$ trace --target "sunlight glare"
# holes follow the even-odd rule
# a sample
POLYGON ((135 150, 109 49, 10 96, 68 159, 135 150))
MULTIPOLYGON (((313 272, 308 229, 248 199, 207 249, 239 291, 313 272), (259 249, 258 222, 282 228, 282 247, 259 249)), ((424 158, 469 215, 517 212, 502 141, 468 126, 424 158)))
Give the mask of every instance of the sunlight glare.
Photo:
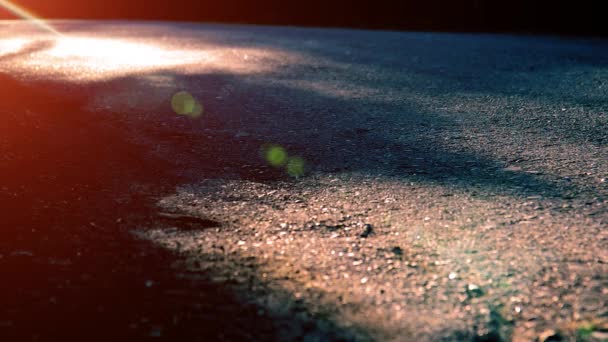
POLYGON ((167 69, 174 69, 178 67, 209 62, 211 58, 207 52, 199 50, 185 50, 128 39, 110 38, 97 38, 78 36, 65 36, 47 40, 50 44, 40 49, 35 49, 35 45, 41 40, 25 39, 21 37, 6 40, 0 39, 0 55, 19 54, 34 46, 33 51, 29 51, 20 58, 12 61, 13 70, 19 67, 44 73, 50 76, 75 81, 84 81, 97 80, 167 69))
POLYGON ((200 61, 204 57, 202 52, 192 53, 183 51, 167 50, 143 43, 137 43, 115 39, 93 38, 68 38, 58 39, 54 47, 44 54, 56 61, 63 61, 90 71, 105 71, 131 69, 146 69, 155 67, 170 66, 200 61))
POLYGON ((30 22, 36 26, 46 31, 54 34, 59 36, 63 35, 45 22, 45 21, 29 11, 7 0, 0 0, 0 7, 4 8, 15 15, 30 22))
POLYGON ((23 49, 28 44, 28 40, 26 39, 7 39, 5 40, 0 40, 0 57, 12 54, 17 53, 23 49))

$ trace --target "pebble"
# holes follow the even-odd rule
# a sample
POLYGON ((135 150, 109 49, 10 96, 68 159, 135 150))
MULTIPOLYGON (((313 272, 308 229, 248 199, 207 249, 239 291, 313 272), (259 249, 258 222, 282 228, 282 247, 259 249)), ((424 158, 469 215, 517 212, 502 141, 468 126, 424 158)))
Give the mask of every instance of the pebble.
POLYGON ((467 285, 466 290, 467 296, 470 298, 475 298, 484 295, 484 291, 477 285, 471 283, 467 285))
POLYGON ((359 235, 361 236, 359 237, 366 238, 370 235, 374 233, 373 230, 373 226, 370 224, 366 224, 365 223, 364 228, 363 232, 359 235))
POLYGON ((154 327, 149 333, 149 337, 161 337, 162 335, 162 329, 158 327, 154 327))
POLYGON ((15 256, 33 256, 34 254, 33 252, 22 250, 18 250, 20 251, 15 251, 10 255, 15 256))
POLYGON ((562 335, 558 332, 552 329, 548 329, 539 334, 537 339, 538 341, 539 342, 562 341, 563 339, 562 335))
POLYGON ((508 172, 517 172, 522 170, 522 168, 517 166, 510 166, 503 168, 503 171, 508 172))
POLYGON ((250 133, 242 131, 240 131, 235 134, 235 138, 248 137, 251 135, 250 133))
POLYGON ((600 341, 608 341, 608 332, 602 331, 596 331, 591 334, 591 336, 592 338, 597 340, 600 341))

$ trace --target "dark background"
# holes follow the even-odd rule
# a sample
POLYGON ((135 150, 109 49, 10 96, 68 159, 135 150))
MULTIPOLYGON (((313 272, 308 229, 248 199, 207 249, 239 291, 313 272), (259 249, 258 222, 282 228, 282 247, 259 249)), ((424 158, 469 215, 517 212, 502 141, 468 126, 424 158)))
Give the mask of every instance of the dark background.
MULTIPOLYGON (((193 21, 308 26, 352 27, 359 28, 437 31, 466 31, 544 33, 595 35, 607 35, 608 12, 601 10, 601 0, 558 1, 534 0, 406 0, 398 1, 372 0, 368 1, 326 0, 293 1, 287 0, 83 0, 11 0, 45 18, 135 19, 193 21)), ((0 18, 10 18, 9 13, 0 9, 0 18)))

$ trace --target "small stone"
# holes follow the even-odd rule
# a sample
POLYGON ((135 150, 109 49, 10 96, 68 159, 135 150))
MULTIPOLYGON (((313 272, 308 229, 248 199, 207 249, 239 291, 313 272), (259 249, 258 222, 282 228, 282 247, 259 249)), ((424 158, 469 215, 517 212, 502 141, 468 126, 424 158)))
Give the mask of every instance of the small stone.
POLYGON ((248 137, 250 136, 250 133, 242 131, 238 131, 240 132, 236 133, 235 138, 248 137))
POLYGON ((150 332, 149 335, 149 337, 161 337, 162 335, 162 329, 158 327, 154 327, 150 332))
POLYGON ((373 226, 370 224, 366 224, 365 223, 364 228, 363 232, 359 235, 361 236, 359 237, 366 238, 370 235, 373 234, 373 226))
POLYGON ((477 285, 471 283, 467 285, 466 290, 467 296, 470 298, 475 298, 484 295, 484 291, 477 285))
POLYGON ((591 338, 598 341, 608 341, 608 331, 596 331, 591 334, 591 338))
POLYGON ((506 172, 518 172, 522 170, 522 168, 518 166, 509 166, 502 169, 502 170, 506 172))
POLYGON ((564 340, 562 335, 558 332, 552 329, 549 329, 544 331, 538 335, 537 340, 539 342, 564 341, 562 340, 564 340))
POLYGON ((150 280, 148 280, 145 282, 145 286, 148 288, 152 287, 154 284, 154 282, 150 280))
POLYGON ((9 320, 10 321, 0 321, 0 327, 11 327, 13 324, 13 322, 9 320))
POLYGON ((362 278, 360 282, 362 283, 360 284, 364 284, 369 280, 367 279, 369 278, 365 277, 363 278, 362 278))
POLYGON ((30 257, 34 255, 34 253, 29 251, 23 250, 18 250, 20 251, 15 251, 10 255, 15 256, 30 256, 30 257))
POLYGON ((452 280, 456 278, 457 278, 457 274, 455 272, 451 272, 450 274, 449 272, 448 279, 452 280))

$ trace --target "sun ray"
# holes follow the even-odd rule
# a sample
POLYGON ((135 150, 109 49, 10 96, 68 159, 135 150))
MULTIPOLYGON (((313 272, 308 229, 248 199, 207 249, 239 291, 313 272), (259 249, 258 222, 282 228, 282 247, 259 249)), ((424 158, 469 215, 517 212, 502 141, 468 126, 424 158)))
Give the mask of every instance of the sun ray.
POLYGON ((2 7, 9 11, 15 15, 30 22, 40 28, 59 36, 62 36, 62 34, 48 24, 42 19, 36 15, 26 9, 15 4, 7 0, 0 0, 0 7, 2 7))

